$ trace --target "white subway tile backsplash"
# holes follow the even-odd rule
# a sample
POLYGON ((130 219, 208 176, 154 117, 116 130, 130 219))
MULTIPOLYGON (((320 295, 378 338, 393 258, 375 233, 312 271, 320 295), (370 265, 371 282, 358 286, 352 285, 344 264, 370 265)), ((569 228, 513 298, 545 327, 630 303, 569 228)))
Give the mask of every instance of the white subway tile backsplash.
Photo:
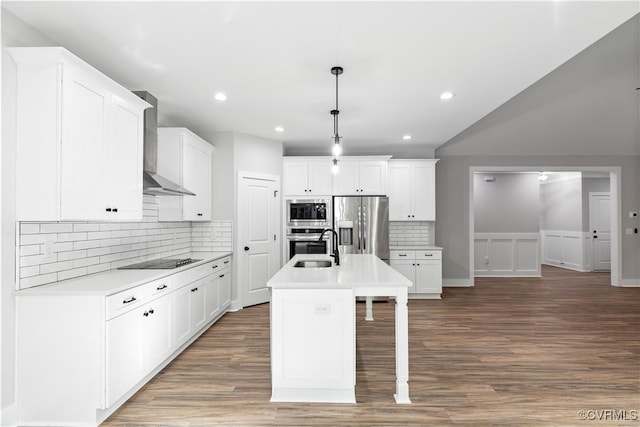
POLYGON ((87 275, 87 270, 86 266, 81 268, 73 269, 59 272, 58 275, 58 281, 60 281, 77 277, 87 275))
POLYGON ((48 264, 44 264, 40 265, 40 274, 46 274, 66 270, 73 268, 73 264, 72 261, 64 261, 62 262, 57 262, 48 264))
POLYGON ((40 232, 40 224, 36 223, 22 223, 20 226, 20 233, 21 235, 32 234, 39 234, 40 232))
POLYGON ((215 221, 202 223, 176 222, 158 222, 158 205, 157 198, 153 196, 144 196, 144 220, 140 222, 105 223, 89 222, 70 222, 66 223, 44 222, 40 223, 28 222, 19 224, 19 288, 22 289, 104 271, 139 262, 162 257, 173 257, 193 251, 232 251, 232 221, 215 221), (47 250, 52 252, 46 256, 47 250))
POLYGON ((410 246, 433 245, 433 233, 434 223, 429 221, 413 222, 392 222, 389 223, 389 242, 390 246, 410 246))
POLYGON ((100 225, 102 224, 94 223, 77 223, 73 224, 73 231, 76 232, 80 232, 99 231, 100 229, 100 225))
POLYGON ((35 255, 42 253, 40 251, 41 245, 37 244, 38 245, 28 245, 20 246, 20 256, 24 256, 35 255))
POLYGON ((73 224, 69 223, 41 223, 40 226, 40 233, 68 233, 73 232, 73 224))

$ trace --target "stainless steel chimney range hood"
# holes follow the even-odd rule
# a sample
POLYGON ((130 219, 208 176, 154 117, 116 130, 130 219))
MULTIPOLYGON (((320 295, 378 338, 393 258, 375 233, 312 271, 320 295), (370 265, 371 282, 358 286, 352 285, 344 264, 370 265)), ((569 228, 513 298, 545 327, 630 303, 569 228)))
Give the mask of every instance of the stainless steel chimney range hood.
POLYGON ((147 91, 134 91, 132 92, 153 106, 153 108, 147 108, 144 113, 144 147, 143 188, 143 193, 148 195, 171 196, 182 196, 186 195, 195 196, 194 193, 167 179, 157 174, 157 99, 147 91))

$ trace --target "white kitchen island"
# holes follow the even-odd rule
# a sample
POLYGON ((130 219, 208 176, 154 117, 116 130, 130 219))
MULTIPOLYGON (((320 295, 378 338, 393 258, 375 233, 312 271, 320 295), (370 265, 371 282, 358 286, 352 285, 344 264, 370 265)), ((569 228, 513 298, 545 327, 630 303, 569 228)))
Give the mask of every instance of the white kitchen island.
POLYGON ((328 255, 297 255, 266 283, 272 292, 271 309, 271 340, 272 402, 316 402, 355 403, 355 298, 359 296, 386 296, 395 298, 396 380, 396 392, 394 396, 397 403, 410 403, 408 384, 408 324, 407 291, 412 282, 372 254, 343 255, 339 266, 309 268, 293 267, 297 262, 303 260, 332 260, 328 255))

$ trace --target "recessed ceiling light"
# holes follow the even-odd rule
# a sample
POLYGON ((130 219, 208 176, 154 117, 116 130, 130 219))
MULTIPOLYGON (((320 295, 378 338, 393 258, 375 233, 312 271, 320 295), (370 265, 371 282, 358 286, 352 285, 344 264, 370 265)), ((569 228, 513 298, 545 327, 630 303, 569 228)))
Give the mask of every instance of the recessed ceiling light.
POLYGON ((452 99, 455 95, 454 93, 450 92, 446 91, 448 92, 445 92, 440 95, 440 99, 443 100, 448 100, 452 99))
POLYGON ((407 135, 405 135, 401 138, 404 140, 410 140, 412 138, 411 135, 406 134, 407 135))
POLYGON ((276 126, 274 130, 277 132, 283 132, 284 130, 285 129, 281 126, 276 126))
POLYGON ((215 99, 219 101, 224 101, 228 98, 227 97, 224 93, 216 93, 214 96, 215 99))

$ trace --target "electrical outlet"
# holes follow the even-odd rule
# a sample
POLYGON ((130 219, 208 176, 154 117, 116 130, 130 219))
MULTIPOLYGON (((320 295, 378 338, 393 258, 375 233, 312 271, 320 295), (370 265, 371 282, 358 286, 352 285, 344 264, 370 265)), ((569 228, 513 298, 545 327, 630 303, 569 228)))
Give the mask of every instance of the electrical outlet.
POLYGON ((331 309, 330 308, 330 304, 316 304, 314 308, 314 314, 321 315, 326 315, 330 314, 331 309))
POLYGON ((54 241, 50 240, 46 240, 44 244, 44 253, 45 257, 50 257, 53 255, 54 241))
POLYGON ((485 258, 485 265, 489 265, 490 261, 490 259, 487 255, 485 258))
POLYGON ((629 212, 629 218, 637 218, 638 214, 639 213, 635 212, 631 211, 633 212, 629 212))

